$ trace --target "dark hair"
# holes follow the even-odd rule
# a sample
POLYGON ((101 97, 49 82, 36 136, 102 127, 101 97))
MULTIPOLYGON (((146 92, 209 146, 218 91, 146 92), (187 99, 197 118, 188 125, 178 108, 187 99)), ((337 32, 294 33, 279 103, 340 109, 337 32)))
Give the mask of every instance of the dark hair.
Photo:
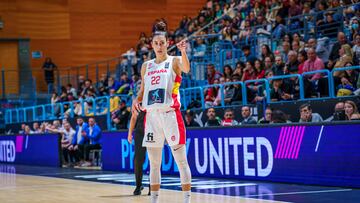
POLYGON ((307 52, 304 50, 302 50, 302 52, 301 50, 299 54, 305 58, 304 62, 305 61, 307 60, 307 52))
POLYGON ((304 103, 306 104, 302 104, 299 108, 300 111, 305 108, 307 107, 309 110, 312 110, 311 105, 308 103, 304 103))
POLYGON ((229 68, 230 72, 230 77, 232 75, 233 71, 233 70, 230 65, 225 65, 223 68, 223 74, 225 77, 225 69, 228 68, 229 68))
POLYGON ((163 35, 164 33, 166 40, 168 37, 167 29, 167 25, 166 21, 162 20, 158 22, 157 21, 154 25, 154 28, 153 37, 157 35, 163 35))
POLYGON ((283 111, 279 110, 274 110, 271 115, 271 121, 274 123, 286 123, 287 121, 287 117, 285 113, 283 111))

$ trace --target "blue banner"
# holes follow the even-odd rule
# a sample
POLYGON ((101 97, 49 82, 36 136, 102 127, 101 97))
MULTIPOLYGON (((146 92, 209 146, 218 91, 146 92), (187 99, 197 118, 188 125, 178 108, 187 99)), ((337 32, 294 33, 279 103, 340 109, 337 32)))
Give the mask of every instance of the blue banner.
POLYGON ((53 134, 43 134, 41 135, 28 135, 6 136, 0 136, 0 163, 23 164, 27 165, 46 166, 60 167, 59 144, 59 135, 53 134))
MULTIPOLYGON (((360 123, 351 125, 296 126, 270 127, 228 128, 197 129, 187 130, 187 151, 188 159, 193 176, 201 176, 219 178, 233 178, 245 180, 258 180, 327 185, 338 186, 360 187, 360 135, 360 123)), ((103 169, 108 170, 133 172, 134 145, 127 142, 127 132, 110 132, 103 135, 103 169)), ((163 153, 162 174, 179 174, 169 147, 165 146, 163 153)), ((149 169, 149 163, 147 158, 143 166, 145 171, 149 169)))

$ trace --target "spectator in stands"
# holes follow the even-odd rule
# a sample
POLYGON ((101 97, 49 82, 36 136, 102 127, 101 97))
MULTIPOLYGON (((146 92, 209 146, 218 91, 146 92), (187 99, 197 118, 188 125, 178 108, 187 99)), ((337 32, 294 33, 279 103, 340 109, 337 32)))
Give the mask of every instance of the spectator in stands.
POLYGON ((249 61, 247 62, 246 63, 246 68, 244 70, 244 75, 243 73, 241 81, 243 82, 248 80, 252 80, 256 79, 257 75, 254 65, 254 62, 249 61))
POLYGON ((204 44, 204 40, 201 38, 197 38, 196 42, 196 46, 194 48, 194 52, 193 56, 196 57, 203 57, 206 53, 206 45, 204 44))
POLYGON ((300 114, 300 118, 299 123, 308 122, 322 122, 323 120, 321 116, 317 113, 312 113, 312 109, 310 104, 304 104, 299 107, 300 114))
MULTIPOLYGON (((214 87, 210 87, 206 90, 205 99, 205 108, 208 108, 213 106, 215 99, 217 96, 218 91, 219 87, 220 86, 212 86, 214 87)), ((219 84, 219 80, 217 79, 214 80, 214 85, 215 85, 219 84)))
POLYGON ((290 0, 289 3, 290 6, 288 11, 289 15, 289 17, 292 17, 297 16, 302 14, 302 10, 300 5, 296 4, 298 3, 294 1, 296 0, 290 0))
POLYGON ((57 70, 57 66, 53 63, 51 58, 49 57, 47 57, 42 67, 44 71, 44 74, 45 80, 47 84, 48 90, 48 94, 53 93, 54 89, 54 71, 57 70))
MULTIPOLYGON (((328 44, 329 44, 329 38, 322 38, 320 42, 320 39, 319 42, 314 38, 310 38, 308 41, 308 48, 314 48, 317 55, 324 63, 327 63, 329 59, 330 52, 330 48, 328 44)), ((307 48, 306 50, 308 50, 307 48)))
MULTIPOLYGON (((338 97, 345 96, 349 96, 353 94, 356 90, 359 76, 359 72, 355 70, 351 69, 348 70, 335 72, 333 73, 336 74, 336 77, 334 77, 335 89, 336 87, 338 97)), ((350 62, 349 61, 346 65, 345 63, 345 67, 351 67, 354 65, 350 62)))
POLYGON ((86 131, 87 132, 83 134, 84 137, 90 141, 88 143, 84 145, 85 161, 85 163, 80 166, 84 167, 87 167, 92 165, 89 158, 90 151, 93 150, 101 149, 101 134, 102 132, 99 126, 96 124, 95 119, 96 118, 89 118, 88 123, 89 121, 89 125, 86 131))
POLYGON ((35 134, 41 134, 42 133, 38 122, 34 122, 33 124, 33 128, 32 132, 35 134))
POLYGON ((359 27, 360 21, 360 17, 355 17, 353 18, 352 19, 350 24, 351 30, 350 41, 353 41, 356 37, 356 35, 360 34, 360 25, 359 27))
POLYGON ((218 79, 222 76, 221 73, 215 70, 215 66, 212 64, 208 64, 207 69, 207 76, 208 84, 214 84, 214 80, 217 79, 218 79))
POLYGON ((58 133, 62 134, 61 145, 63 157, 65 162, 64 164, 69 166, 73 166, 72 163, 73 157, 74 156, 70 155, 69 147, 70 147, 75 134, 75 131, 71 126, 69 122, 66 122, 64 125, 64 129, 58 133))
POLYGON ((286 30, 285 23, 282 16, 280 15, 282 14, 277 14, 276 18, 276 22, 274 27, 273 30, 272 34, 273 38, 277 39, 281 39, 285 34, 286 30))
POLYGON ((339 51, 344 44, 348 44, 345 34, 343 32, 339 32, 337 38, 338 41, 334 44, 332 48, 330 53, 328 65, 327 64, 328 69, 332 69, 333 65, 334 66, 337 59, 340 58, 339 51))
POLYGON ((331 38, 335 38, 336 37, 340 27, 341 27, 341 23, 339 21, 335 20, 334 19, 334 13, 332 12, 328 12, 326 13, 325 14, 325 18, 324 25, 320 24, 319 28, 322 32, 324 36, 331 38))
POLYGON ((262 62, 258 59, 256 59, 254 65, 256 75, 256 79, 261 79, 265 77, 265 72, 262 62))
POLYGON ((60 121, 58 120, 54 120, 52 124, 53 128, 54 129, 58 130, 62 130, 61 126, 62 128, 60 121))
POLYGON ((224 118, 221 123, 221 126, 234 126, 238 125, 238 123, 234 118, 234 111, 231 109, 226 109, 224 113, 224 118))
POLYGON ((353 50, 354 58, 354 64, 356 65, 360 65, 360 34, 356 34, 355 38, 354 39, 354 45, 352 49, 353 50))
MULTIPOLYGON (((242 61, 241 63, 240 61, 236 63, 236 66, 234 71, 232 75, 239 75, 240 77, 241 78, 243 74, 243 68, 244 70, 246 66, 242 61)), ((227 79, 229 78, 224 78, 227 79)))
POLYGON ((252 31, 251 29, 250 22, 249 20, 245 20, 245 25, 244 29, 241 30, 239 34, 239 40, 242 42, 246 42, 251 37, 252 31))
POLYGON ((272 110, 271 118, 271 122, 269 123, 288 123, 291 122, 287 120, 289 119, 286 117, 288 117, 283 111, 279 110, 274 110, 273 112, 272 110))
POLYGON ((257 122, 255 118, 251 115, 251 110, 249 106, 244 106, 241 108, 241 112, 243 120, 241 121, 241 125, 248 124, 257 124, 257 122))
POLYGON ((299 42, 297 41, 293 41, 291 45, 292 50, 296 52, 297 53, 299 53, 301 49, 300 48, 299 42))
POLYGON ((133 98, 136 98, 137 94, 137 93, 140 89, 141 85, 141 80, 139 75, 138 74, 134 74, 132 77, 133 84, 132 82, 131 89, 133 98))
POLYGON ((117 110, 119 105, 120 99, 116 94, 115 96, 115 89, 110 89, 110 96, 109 94, 110 98, 109 100, 110 106, 110 113, 112 113, 116 110, 117 110))
POLYGON ((120 87, 116 92, 116 93, 121 94, 128 94, 130 90, 130 86, 132 82, 132 80, 128 78, 128 73, 126 72, 122 72, 124 73, 121 73, 120 83, 120 87))
MULTIPOLYGON (((324 64, 322 60, 318 57, 317 56, 315 51, 313 48, 309 48, 307 52, 308 60, 306 60, 303 68, 303 72, 309 72, 313 71, 320 70, 324 69, 324 64)), ((314 81, 319 79, 322 77, 320 73, 317 73, 313 75, 309 78, 310 81, 314 81)))
POLYGON ((227 78, 231 78, 231 77, 233 73, 233 71, 230 65, 225 65, 223 68, 223 77, 227 78))
MULTIPOLYGON (((213 106, 217 106, 221 104, 221 98, 224 97, 224 96, 226 92, 224 87, 223 89, 223 93, 221 93, 221 88, 217 88, 217 91, 215 99, 212 105, 213 106)), ((225 77, 220 77, 219 81, 221 85, 225 85, 224 84, 226 81, 225 77)))
POLYGON ((265 71, 270 70, 272 69, 273 65, 273 59, 272 61, 271 57, 265 57, 264 62, 264 67, 265 71))
POLYGON ((81 74, 78 78, 78 94, 80 94, 83 90, 85 87, 85 77, 82 75, 81 74))
POLYGON ((274 60, 274 54, 272 53, 270 48, 269 45, 265 44, 261 46, 261 60, 265 63, 266 58, 269 57, 271 62, 272 61, 274 60))
POLYGON ((26 124, 22 123, 24 124, 21 124, 21 127, 18 133, 20 134, 24 134, 25 130, 26 124))
POLYGON ((246 45, 242 47, 242 50, 244 55, 246 59, 246 62, 251 62, 253 64, 255 62, 256 58, 251 52, 250 46, 246 45))
POLYGON ((259 120, 258 123, 261 124, 267 124, 271 122, 271 118, 272 112, 273 111, 271 107, 267 107, 264 113, 264 117, 259 120))
POLYGON ((299 33, 294 33, 292 36, 293 41, 292 46, 294 42, 296 43, 298 47, 295 49, 293 45, 292 48, 292 49, 297 52, 298 52, 304 49, 305 45, 304 40, 303 42, 299 33))
POLYGON ((103 96, 108 95, 108 80, 107 75, 106 73, 102 73, 100 77, 100 79, 97 84, 98 92, 99 96, 103 96))
POLYGON ((76 120, 77 124, 75 133, 71 143, 71 146, 68 147, 69 151, 69 152, 75 159, 79 164, 79 165, 83 164, 84 158, 84 145, 89 141, 86 137, 86 133, 88 130, 88 124, 84 122, 83 118, 79 117, 76 120))
POLYGON ((111 117, 116 129, 118 130, 121 129, 127 129, 128 125, 128 123, 130 116, 130 112, 127 106, 125 101, 120 101, 120 104, 116 110, 112 113, 111 117))
MULTIPOLYGON (((234 84, 225 87, 225 97, 224 99, 226 104, 236 105, 241 103, 242 101, 242 90, 240 84, 234 84)), ((240 76, 236 74, 235 73, 232 77, 232 82, 239 82, 240 80, 240 76)))
POLYGON ((325 11, 326 10, 328 6, 326 2, 327 1, 322 0, 317 3, 317 8, 316 13, 317 11, 316 21, 316 25, 320 25, 324 23, 324 15, 323 11, 325 11))
POLYGON ((194 112, 188 109, 185 113, 184 119, 185 123, 185 126, 188 127, 200 127, 200 126, 194 119, 194 112))
MULTIPOLYGON (((335 64, 334 68, 340 68, 344 67, 347 63, 352 63, 353 59, 353 53, 351 48, 350 45, 346 44, 345 44, 343 45, 342 45, 339 51, 339 56, 341 57, 337 59, 335 64)), ((339 73, 342 73, 340 72, 335 72, 334 75, 337 76, 338 76, 339 73)))
POLYGON ((298 72, 298 69, 299 63, 297 59, 298 59, 297 53, 294 51, 289 51, 288 55, 288 59, 287 63, 286 63, 284 68, 284 72, 288 73, 291 72, 298 72))
POLYGON ((346 120, 360 120, 360 115, 358 111, 358 109, 355 103, 355 102, 348 100, 344 102, 345 104, 344 103, 344 108, 346 116, 346 120))
POLYGON ((120 87, 120 83, 113 78, 115 77, 110 76, 108 79, 108 88, 106 89, 114 89, 116 93, 118 91, 120 87))
POLYGON ((286 41, 285 40, 282 44, 281 56, 283 61, 287 61, 288 59, 288 54, 290 50, 290 43, 286 41))
POLYGON ((335 106, 333 115, 324 121, 339 121, 346 120, 346 116, 344 108, 345 104, 344 102, 337 102, 335 106))
POLYGON ((220 118, 216 117, 216 112, 214 108, 209 108, 207 111, 207 115, 208 119, 204 126, 205 127, 216 126, 220 126, 221 124, 220 118))
POLYGON ((272 68, 272 70, 275 76, 282 75, 284 75, 284 64, 282 60, 281 56, 276 56, 275 59, 275 63, 272 68))
POLYGON ((28 135, 32 134, 31 128, 27 125, 25 125, 24 132, 23 134, 28 135))
POLYGON ((77 98, 77 93, 76 89, 72 86, 73 85, 69 83, 68 85, 67 83, 66 90, 68 95, 71 94, 73 94, 71 95, 75 98, 77 98))
POLYGON ((301 51, 298 55, 298 63, 299 61, 298 69, 298 73, 301 74, 303 73, 303 69, 305 62, 307 59, 307 54, 305 50, 301 51))
POLYGON ((283 90, 283 80, 281 79, 273 79, 271 82, 270 93, 270 97, 271 101, 276 101, 287 100, 291 98, 287 95, 285 97, 285 94, 283 90))
POLYGON ((85 79, 84 87, 81 93, 81 95, 87 95, 89 91, 90 91, 94 93, 96 92, 96 90, 92 83, 92 80, 88 79, 86 81, 85 79))

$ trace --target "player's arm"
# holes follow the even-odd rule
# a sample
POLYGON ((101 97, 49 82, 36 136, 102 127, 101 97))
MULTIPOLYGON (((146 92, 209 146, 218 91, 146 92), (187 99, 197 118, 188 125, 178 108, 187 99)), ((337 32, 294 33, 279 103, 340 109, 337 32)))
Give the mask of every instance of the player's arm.
POLYGON ((144 93, 144 79, 146 68, 145 62, 144 64, 143 62, 141 69, 141 82, 140 89, 137 95, 137 98, 133 100, 132 105, 132 112, 134 115, 134 111, 140 111, 142 110, 140 104, 142 102, 144 93))
POLYGON ((128 142, 131 143, 132 141, 132 137, 133 131, 136 123, 137 115, 138 117, 138 113, 136 110, 135 113, 133 111, 130 121, 128 135, 128 142))
POLYGON ((189 73, 190 69, 190 63, 186 52, 187 44, 185 40, 183 40, 177 44, 177 48, 180 50, 181 54, 181 63, 179 59, 176 59, 175 61, 176 67, 181 71, 180 73, 181 75, 181 72, 188 73, 189 73))

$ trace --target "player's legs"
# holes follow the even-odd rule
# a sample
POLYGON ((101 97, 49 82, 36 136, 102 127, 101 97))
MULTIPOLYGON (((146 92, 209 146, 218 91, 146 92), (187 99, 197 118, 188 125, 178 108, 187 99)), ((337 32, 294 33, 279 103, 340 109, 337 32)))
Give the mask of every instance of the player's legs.
POLYGON ((187 159, 186 150, 186 146, 184 144, 180 145, 172 146, 171 149, 173 155, 179 170, 182 188, 182 190, 184 193, 184 202, 188 203, 189 201, 190 203, 191 185, 191 173, 189 165, 187 159))
POLYGON ((151 201, 152 203, 156 203, 158 202, 160 186, 161 182, 161 170, 160 172, 161 167, 162 155, 162 149, 164 148, 154 147, 147 147, 147 149, 150 165, 150 183, 151 197, 151 201))

